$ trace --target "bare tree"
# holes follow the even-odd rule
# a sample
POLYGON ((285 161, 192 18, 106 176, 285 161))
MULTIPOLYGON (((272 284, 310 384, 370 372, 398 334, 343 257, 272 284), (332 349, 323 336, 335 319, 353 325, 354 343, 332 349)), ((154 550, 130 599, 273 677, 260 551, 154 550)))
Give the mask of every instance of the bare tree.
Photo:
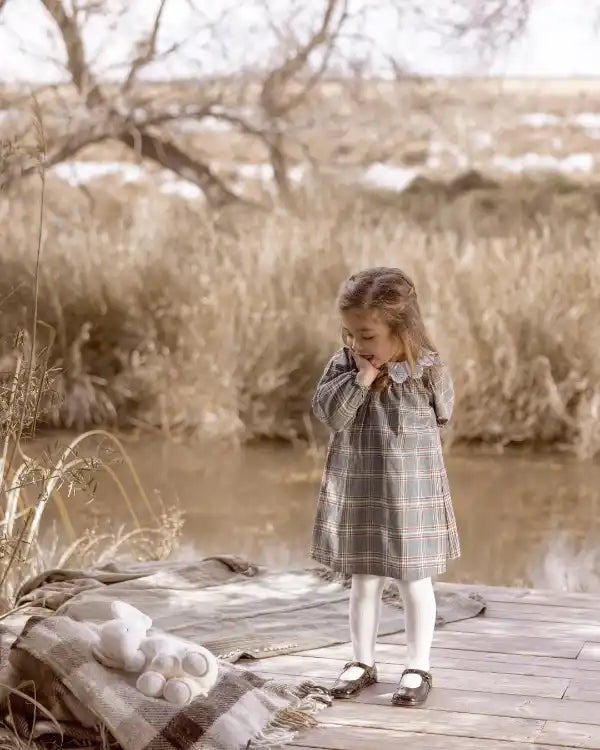
MULTIPOLYGON (((170 0, 157 0, 151 23, 134 45, 131 57, 116 87, 93 68, 84 41, 84 29, 91 19, 107 15, 109 0, 38 0, 59 34, 65 53, 65 68, 84 110, 74 118, 69 112, 69 127, 49 135, 47 166, 75 157, 84 147, 110 140, 120 142, 139 155, 198 185, 212 205, 220 206, 243 197, 211 168, 210 155, 178 143, 176 131, 168 126, 184 119, 218 118, 259 143, 268 155, 280 196, 291 207, 295 204, 289 177, 289 158, 297 116, 321 81, 337 66, 363 71, 366 60, 344 59, 345 51, 359 40, 365 55, 376 51, 376 41, 367 39, 361 30, 361 16, 377 6, 391 8, 396 14, 399 26, 411 23, 435 29, 446 38, 466 40, 489 50, 506 44, 523 31, 535 0, 434 0, 426 4, 413 0, 374 0, 369 4, 347 0, 325 0, 302 33, 297 30, 300 6, 290 3, 288 17, 277 19, 270 0, 253 0, 262 13, 274 42, 277 59, 265 69, 253 69, 240 76, 240 86, 251 84, 258 89, 253 115, 246 115, 231 104, 232 77, 224 77, 220 85, 203 75, 193 84, 182 85, 166 99, 147 94, 140 76, 154 63, 180 55, 187 39, 167 44, 161 35, 170 0)), ((217 38, 214 16, 203 15, 202 4, 189 0, 207 35, 217 38)), ((6 172, 4 184, 30 173, 35 167, 25 161, 6 172)), ((387 62, 401 76, 407 71, 404 61, 395 56, 387 62)), ((0 0, 0 12, 8 1, 0 0)), ((201 31, 196 29, 195 43, 201 31)))
MULTIPOLYGON (((155 127, 177 119, 195 117, 199 119, 209 116, 224 119, 247 135, 260 140, 270 156, 276 181, 284 197, 291 203, 291 192, 287 178, 284 144, 285 137, 279 125, 282 116, 299 104, 324 70, 325 65, 291 98, 286 98, 286 86, 306 68, 310 55, 320 48, 331 48, 335 38, 334 15, 338 7, 345 5, 345 0, 329 0, 315 32, 295 50, 290 51, 281 65, 268 72, 263 83, 261 99, 263 113, 260 126, 230 112, 221 96, 205 95, 200 84, 194 101, 184 100, 175 109, 171 102, 162 109, 149 109, 143 95, 135 87, 139 74, 159 57, 157 44, 168 0, 160 0, 149 34, 138 41, 132 60, 115 97, 106 93, 107 87, 94 74, 87 59, 81 26, 91 15, 105 11, 105 3, 73 0, 69 9, 65 0, 39 0, 59 31, 66 55, 66 67, 71 81, 87 110, 87 116, 67 135, 59 135, 48 147, 48 166, 70 158, 88 145, 110 139, 119 141, 138 153, 198 185, 213 205, 220 205, 242 198, 212 171, 205 158, 182 150, 171 138, 162 136, 155 127)), ((15 168, 4 177, 4 183, 33 171, 33 166, 24 163, 20 172, 15 168)), ((344 23, 343 11, 337 21, 337 30, 344 23)), ((175 51, 178 45, 172 45, 162 56, 175 51)))
POLYGON ((284 133, 276 124, 284 116, 288 116, 296 107, 304 101, 310 91, 322 77, 326 70, 328 61, 338 35, 348 17, 348 0, 328 0, 318 27, 305 43, 299 45, 288 53, 283 63, 268 73, 261 88, 260 102, 271 128, 264 139, 267 144, 275 180, 285 201, 289 204, 293 204, 287 173, 285 154, 284 133), (319 48, 323 48, 322 60, 318 67, 307 76, 298 89, 292 93, 288 90, 290 83, 306 70, 311 55, 319 48), (338 19, 335 12, 339 11, 338 19))
MULTIPOLYGON (((139 53, 133 60, 121 87, 118 103, 108 100, 100 84, 94 77, 86 60, 85 51, 78 20, 79 14, 101 10, 102 3, 79 5, 73 0, 73 12, 69 14, 62 0, 40 0, 60 31, 67 57, 67 66, 72 82, 92 114, 100 115, 100 127, 93 127, 86 133, 52 150, 56 162, 73 156, 86 145, 109 138, 116 139, 135 150, 142 156, 157 162, 166 168, 199 185, 212 203, 220 205, 238 197, 220 181, 203 160, 184 153, 173 143, 150 131, 152 118, 139 122, 132 116, 136 100, 127 101, 126 95, 130 90, 139 71, 153 60, 156 54, 156 44, 166 0, 161 0, 149 37, 139 47, 139 53)), ((208 106, 202 109, 208 114, 208 106)))

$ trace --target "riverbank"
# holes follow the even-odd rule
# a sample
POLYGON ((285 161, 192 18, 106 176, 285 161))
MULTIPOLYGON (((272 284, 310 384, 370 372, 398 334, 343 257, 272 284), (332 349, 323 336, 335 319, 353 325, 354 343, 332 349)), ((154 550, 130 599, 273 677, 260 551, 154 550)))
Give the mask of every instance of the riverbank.
MULTIPOLYGON (((308 203, 303 218, 279 211, 259 215, 239 209, 229 214, 209 215, 197 206, 151 193, 132 202, 110 194, 99 196, 92 213, 84 193, 54 189, 49 181, 45 247, 39 293, 40 347, 51 345, 52 401, 50 424, 79 430, 101 423, 181 435, 193 432, 236 439, 311 437, 310 396, 329 356, 340 344, 334 299, 341 280, 356 267, 378 264, 401 265, 415 278, 432 338, 453 367, 458 401, 447 441, 564 448, 583 458, 600 451, 600 423, 595 416, 600 402, 600 346, 597 319, 600 264, 589 216, 585 224, 569 215, 549 219, 536 231, 513 216, 510 236, 480 235, 473 228, 472 211, 488 210, 472 205, 455 228, 433 207, 431 223, 409 221, 397 205, 323 193, 321 202, 308 203)), ((27 319, 31 307, 30 270, 35 267, 30 232, 35 204, 15 199, 10 202, 10 221, 0 222, 0 298, 6 299, 0 330, 4 342, 3 371, 11 372, 10 337, 27 319)))

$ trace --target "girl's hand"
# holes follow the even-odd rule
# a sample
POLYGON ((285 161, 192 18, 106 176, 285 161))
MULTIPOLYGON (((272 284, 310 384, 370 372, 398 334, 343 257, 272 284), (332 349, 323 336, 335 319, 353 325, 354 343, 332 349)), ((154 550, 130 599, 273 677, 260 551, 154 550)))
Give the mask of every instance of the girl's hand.
POLYGON ((363 386, 370 386, 379 374, 380 370, 370 363, 371 362, 358 354, 352 351, 352 356, 359 370, 359 373, 357 377, 358 382, 363 386))

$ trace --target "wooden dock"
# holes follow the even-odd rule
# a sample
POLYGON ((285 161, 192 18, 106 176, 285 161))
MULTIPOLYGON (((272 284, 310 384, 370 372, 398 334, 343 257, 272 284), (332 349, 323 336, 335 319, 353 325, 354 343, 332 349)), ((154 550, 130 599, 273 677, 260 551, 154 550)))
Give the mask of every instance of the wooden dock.
MULTIPOLYGON (((404 633, 380 638, 377 649, 379 683, 352 700, 337 700, 319 715, 321 727, 301 734, 292 746, 297 750, 319 749, 336 750, 388 750, 406 747, 412 750, 536 750, 587 748, 600 749, 600 596, 493 587, 460 586, 483 594, 489 607, 484 615, 438 628, 434 637, 432 672, 435 685, 424 708, 394 708, 389 701, 402 672, 405 653, 404 633)), ((312 677, 329 686, 352 656, 349 643, 300 653, 261 660, 250 667, 260 673, 312 677)))

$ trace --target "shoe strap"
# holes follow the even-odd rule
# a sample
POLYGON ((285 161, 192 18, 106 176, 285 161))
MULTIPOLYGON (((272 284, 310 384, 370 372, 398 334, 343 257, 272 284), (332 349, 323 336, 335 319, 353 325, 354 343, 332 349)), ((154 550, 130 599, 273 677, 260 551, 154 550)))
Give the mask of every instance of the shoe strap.
POLYGON ((414 668, 407 668, 402 672, 402 677, 407 674, 416 674, 418 675, 431 686, 432 681, 432 677, 430 673, 426 671, 414 668))

